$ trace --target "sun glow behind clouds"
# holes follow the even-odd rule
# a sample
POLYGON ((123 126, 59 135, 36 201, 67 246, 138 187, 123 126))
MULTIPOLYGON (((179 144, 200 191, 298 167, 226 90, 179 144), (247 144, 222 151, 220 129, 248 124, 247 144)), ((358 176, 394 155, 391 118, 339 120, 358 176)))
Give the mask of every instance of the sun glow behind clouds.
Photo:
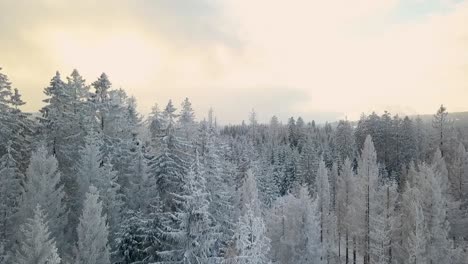
POLYGON ((241 122, 253 107, 265 119, 275 114, 283 118, 300 115, 315 118, 331 113, 356 119, 363 112, 389 110, 393 112, 418 113, 431 113, 442 102, 452 110, 467 110, 465 99, 468 94, 468 26, 468 3, 457 0, 342 0, 330 1, 308 0, 279 1, 275 0, 220 0, 215 2, 208 0, 186 0, 130 1, 124 0, 78 1, 56 1, 40 0, 33 3, 6 1, 0 1, 0 10, 6 10, 0 18, 0 65, 24 95, 27 111, 37 111, 42 105, 42 89, 47 85, 55 70, 59 70, 64 78, 76 67, 90 84, 103 72, 107 73, 115 88, 123 88, 130 94, 136 96, 141 112, 148 113, 154 103, 165 104, 171 97, 177 104, 187 96, 191 99, 200 118, 212 105, 223 122, 241 122), (67 7, 73 5, 73 12, 67 12, 67 7))
POLYGON ((156 45, 142 34, 134 31, 122 31, 120 30, 116 32, 98 33, 91 31, 78 32, 54 31, 50 32, 53 45, 54 55, 55 59, 59 65, 80 69, 85 73, 94 74, 90 76, 93 76, 105 70, 114 80, 117 79, 119 84, 123 84, 139 85, 146 84, 154 75, 158 75, 161 69, 162 54, 156 45))

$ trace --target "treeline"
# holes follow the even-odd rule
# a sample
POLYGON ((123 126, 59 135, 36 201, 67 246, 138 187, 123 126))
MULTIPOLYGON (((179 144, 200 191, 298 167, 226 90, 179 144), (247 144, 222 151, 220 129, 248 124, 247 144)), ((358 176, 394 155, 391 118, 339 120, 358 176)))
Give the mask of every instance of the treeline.
POLYGON ((218 126, 213 110, 197 121, 189 99, 185 99, 178 110, 170 100, 162 110, 156 105, 145 119, 136 111, 136 101, 121 89, 114 89, 105 73, 89 85, 75 69, 65 80, 57 73, 44 90, 46 97, 38 118, 22 112, 23 101, 17 89, 13 89, 6 75, 0 74, 0 263, 85 263, 89 264, 122 263, 364 263, 466 263, 468 238, 468 155, 465 150, 466 138, 454 128, 445 108, 441 106, 430 125, 417 118, 370 114, 353 123, 346 120, 320 125, 291 117, 285 125, 274 116, 269 124, 259 124, 254 111, 242 125, 218 126))

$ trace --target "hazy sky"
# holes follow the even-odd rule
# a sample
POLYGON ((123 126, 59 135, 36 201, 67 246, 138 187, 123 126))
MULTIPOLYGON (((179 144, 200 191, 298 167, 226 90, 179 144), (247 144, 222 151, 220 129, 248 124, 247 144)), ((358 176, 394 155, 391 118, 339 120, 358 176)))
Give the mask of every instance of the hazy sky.
POLYGON ((433 113, 442 102, 452 111, 468 110, 468 2, 449 0, 163 0, 102 0, 98 1, 32 0, 0 0, 0 66, 23 95, 28 104, 26 110, 35 111, 42 105, 43 91, 57 69, 66 77, 75 67, 91 84, 103 71, 108 74, 115 88, 123 88, 138 99, 139 110, 146 114, 155 102, 164 105, 170 97, 178 104, 187 96, 191 99, 199 117, 203 116, 211 105, 219 118, 225 122, 241 122, 254 107, 262 121, 275 114, 281 117, 303 115, 306 119, 329 120, 345 117, 356 118, 363 112, 388 110, 394 113, 433 113))

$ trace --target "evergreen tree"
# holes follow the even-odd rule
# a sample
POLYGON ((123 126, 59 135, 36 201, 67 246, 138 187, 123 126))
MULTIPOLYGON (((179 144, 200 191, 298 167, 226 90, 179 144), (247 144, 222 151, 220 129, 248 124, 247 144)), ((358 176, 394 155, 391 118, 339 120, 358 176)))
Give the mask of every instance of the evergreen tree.
POLYGON ((17 163, 14 159, 11 153, 11 147, 7 146, 7 153, 0 158, 0 246, 4 251, 8 251, 13 242, 14 235, 17 228, 16 224, 18 215, 19 205, 19 198, 21 195, 22 190, 21 185, 21 180, 22 176, 17 167, 17 163))
POLYGON ((115 248, 117 249, 113 252, 113 256, 118 260, 118 263, 126 264, 142 262, 148 257, 148 253, 145 249, 146 238, 146 233, 148 224, 142 213, 129 210, 122 217, 123 220, 116 235, 115 248))
POLYGON ((337 126, 334 138, 335 145, 337 149, 337 154, 339 158, 342 164, 346 158, 353 159, 354 155, 355 140, 353 134, 353 130, 350 122, 346 120, 340 120, 337 126))
POLYGON ((440 148, 442 155, 445 148, 444 147, 444 142, 445 142, 447 138, 447 134, 451 126, 451 120, 449 120, 448 115, 447 109, 442 104, 439 109, 437 111, 433 118, 432 125, 433 127, 436 131, 436 136, 438 144, 439 150, 440 148))
POLYGON ((378 221, 379 214, 378 210, 379 202, 377 194, 378 192, 378 178, 379 170, 377 164, 377 155, 372 140, 371 136, 368 136, 364 144, 358 164, 358 172, 357 174, 361 181, 360 191, 364 196, 364 200, 360 201, 365 205, 364 227, 365 226, 363 237, 364 237, 364 255, 366 263, 371 263, 370 255, 371 247, 375 246, 371 240, 374 236, 373 232, 378 231, 373 224, 374 221, 378 221))
POLYGON ((29 157, 30 147, 31 144, 30 139, 32 135, 33 124, 26 114, 20 110, 20 107, 25 104, 22 100, 18 89, 11 87, 11 83, 6 75, 0 72, 0 124, 2 124, 0 131, 0 157, 6 154, 8 151, 17 162, 18 169, 23 173, 26 168, 29 157))
POLYGON ((337 187, 336 207, 336 211, 338 234, 338 250, 340 257, 341 251, 341 244, 342 238, 344 235, 345 245, 345 250, 346 264, 349 260, 349 250, 350 248, 349 243, 350 229, 351 225, 349 220, 352 213, 351 203, 352 189, 353 178, 355 177, 352 167, 351 161, 347 158, 344 162, 343 166, 338 176, 337 187))
POLYGON ((269 240, 265 234, 266 230, 265 225, 261 216, 256 216, 253 210, 248 205, 245 213, 239 220, 236 231, 235 240, 238 253, 234 263, 243 264, 264 264, 269 263, 268 252, 270 249, 269 240))
POLYGON ((205 172, 206 182, 206 187, 210 197, 209 212, 212 216, 214 220, 214 224, 217 228, 219 236, 217 237, 214 250, 213 249, 215 255, 221 255, 225 250, 229 240, 233 237, 234 222, 232 219, 234 209, 233 200, 234 186, 232 180, 232 176, 229 172, 229 165, 227 161, 222 158, 222 154, 217 145, 222 145, 217 140, 215 132, 211 129, 210 129, 207 134, 205 147, 200 149, 205 151, 204 152, 200 152, 203 163, 203 167, 205 172))
POLYGON ((95 91, 91 98, 91 101, 93 105, 95 113, 97 114, 98 121, 98 125, 101 131, 104 131, 107 125, 110 105, 110 98, 109 93, 112 85, 105 73, 102 73, 97 81, 93 82, 92 85, 94 87, 95 91))
POLYGON ((98 201, 99 197, 99 192, 94 186, 90 186, 84 204, 82 213, 77 230, 78 237, 77 248, 76 263, 97 264, 103 264, 110 263, 110 256, 108 244, 108 237, 109 233, 107 224, 106 223, 106 216, 102 211, 102 202, 98 201))
POLYGON ((322 159, 319 164, 319 168, 317 174, 317 185, 316 189, 317 193, 317 200, 320 213, 320 240, 322 248, 322 261, 329 261, 330 254, 331 234, 330 225, 331 227, 330 196, 330 191, 328 174, 328 170, 326 168, 325 163, 322 159))
POLYGON ((61 258, 59 257, 54 239, 50 235, 48 228, 48 224, 45 216, 39 205, 34 210, 34 214, 32 218, 29 218, 26 224, 22 225, 21 230, 21 237, 19 243, 19 247, 16 253, 14 263, 23 264, 58 264, 61 262, 61 258))
POLYGON ((50 226, 50 230, 52 235, 59 244, 59 249, 67 244, 64 238, 64 234, 67 221, 66 211, 64 201, 64 195, 63 186, 61 183, 61 175, 58 169, 58 160, 53 156, 48 154, 45 146, 42 145, 32 154, 29 166, 26 173, 26 180, 24 184, 24 194, 22 199, 21 212, 22 219, 27 219, 33 217, 34 210, 37 205, 41 206, 46 215, 45 220, 50 226))
POLYGON ((183 141, 177 136, 175 124, 177 115, 175 113, 176 110, 173 106, 170 100, 163 114, 165 122, 165 128, 161 143, 161 150, 158 156, 150 163, 150 173, 153 174, 156 179, 159 193, 163 206, 163 210, 169 212, 174 212, 180 209, 184 202, 180 195, 183 193, 183 189, 186 182, 185 176, 187 171, 188 155, 184 152, 185 146, 183 141))
POLYGON ((188 142, 193 142, 196 138, 196 132, 195 116, 194 111, 192 107, 192 105, 188 98, 187 99, 186 97, 181 106, 181 112, 178 121, 180 128, 181 137, 182 137, 188 142))
POLYGON ((210 201, 208 192, 206 190, 206 182, 204 172, 197 155, 195 161, 191 167, 187 176, 187 189, 188 193, 186 199, 186 209, 182 216, 183 221, 182 224, 183 236, 181 240, 182 247, 183 263, 189 264, 204 263, 208 262, 210 257, 212 257, 211 252, 215 238, 214 229, 212 223, 212 217, 209 212, 210 201))

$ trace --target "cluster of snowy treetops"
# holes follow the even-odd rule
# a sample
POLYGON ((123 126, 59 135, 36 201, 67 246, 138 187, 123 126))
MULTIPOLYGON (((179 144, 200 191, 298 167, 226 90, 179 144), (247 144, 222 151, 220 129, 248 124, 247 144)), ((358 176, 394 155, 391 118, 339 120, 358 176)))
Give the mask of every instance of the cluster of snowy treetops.
POLYGON ((356 125, 344 120, 334 124, 317 125, 292 118, 284 125, 274 116, 269 124, 259 124, 253 112, 247 124, 218 127, 212 110, 204 120, 196 120, 190 101, 186 98, 178 110, 170 100, 164 108, 155 107, 145 120, 136 110, 136 101, 120 89, 113 89, 105 73, 89 86, 76 70, 64 79, 57 72, 44 92, 47 98, 39 116, 28 115, 21 110, 23 103, 17 89, 13 89, 5 74, 0 73, 0 263, 45 264, 67 263, 88 264, 124 263, 243 264, 325 264, 351 263, 466 264, 468 237, 468 156, 465 149, 468 139, 453 126, 444 107, 440 108, 429 125, 418 119, 393 117, 388 114, 363 116, 356 125))

